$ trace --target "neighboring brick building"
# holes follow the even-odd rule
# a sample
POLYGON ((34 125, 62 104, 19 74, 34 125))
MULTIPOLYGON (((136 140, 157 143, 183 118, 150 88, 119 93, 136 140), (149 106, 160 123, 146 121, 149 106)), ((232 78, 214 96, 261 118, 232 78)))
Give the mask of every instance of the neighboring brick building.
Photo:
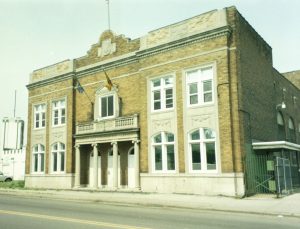
POLYGON ((299 123, 300 91, 272 67, 272 48, 263 40, 233 6, 220 10, 216 10, 149 32, 146 36, 133 40, 106 30, 101 36, 99 41, 91 47, 86 56, 72 60, 68 60, 34 71, 31 76, 29 85, 28 128, 26 167, 26 186, 45 188, 71 188, 86 187, 104 189, 141 189, 141 191, 203 194, 244 195, 254 181, 251 176, 247 176, 246 156, 264 153, 274 155, 279 152, 299 161, 295 164, 299 167, 300 157, 299 133, 298 128, 299 123))

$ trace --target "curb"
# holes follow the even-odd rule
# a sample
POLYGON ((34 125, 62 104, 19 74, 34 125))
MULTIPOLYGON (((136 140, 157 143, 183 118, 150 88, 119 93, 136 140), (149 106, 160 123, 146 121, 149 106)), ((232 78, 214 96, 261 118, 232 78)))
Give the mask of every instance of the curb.
MULTIPOLYGON (((33 198, 37 199, 41 198, 45 199, 60 200, 78 202, 95 203, 99 203, 112 205, 123 206, 141 206, 159 208, 157 207, 167 208, 182 209, 186 209, 204 211, 209 211, 226 212, 242 214, 264 215, 280 217, 287 217, 300 218, 300 213, 274 212, 254 211, 245 209, 241 210, 237 208, 239 210, 233 209, 229 209, 219 208, 215 206, 208 207, 206 206, 201 207, 197 204, 193 206, 189 205, 190 203, 186 204, 177 202, 176 203, 172 200, 168 201, 169 203, 158 202, 153 197, 154 203, 151 203, 151 199, 146 199, 148 200, 139 202, 131 198, 122 201, 115 199, 106 199, 98 198, 94 196, 83 198, 81 196, 73 195, 74 198, 68 198, 68 196, 64 196, 63 191, 57 191, 57 193, 54 192, 52 193, 45 190, 20 190, 4 189, 0 189, 0 195, 16 196, 20 197, 21 196, 25 198, 33 198)), ((112 194, 116 192, 114 192, 107 192, 112 194)), ((81 191, 80 193, 82 194, 85 192, 81 191)), ((67 190, 71 192, 73 190, 67 190)), ((130 195, 129 193, 126 194, 130 195)))

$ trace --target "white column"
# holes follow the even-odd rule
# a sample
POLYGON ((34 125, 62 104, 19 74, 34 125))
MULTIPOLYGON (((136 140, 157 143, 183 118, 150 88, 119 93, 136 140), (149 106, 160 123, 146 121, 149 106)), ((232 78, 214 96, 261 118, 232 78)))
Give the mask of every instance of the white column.
POLYGON ((118 147, 117 142, 113 142, 111 143, 113 146, 113 187, 116 188, 118 187, 118 147))
POLYGON ((95 143, 96 144, 92 144, 93 148, 93 170, 94 168, 93 175, 94 175, 93 178, 93 186, 96 190, 98 187, 98 153, 97 144, 95 143))
POLYGON ((138 189, 140 189, 140 168, 139 163, 140 165, 139 160, 139 142, 141 141, 137 140, 135 140, 133 141, 134 145, 134 151, 135 167, 135 187, 138 189))
POLYGON ((80 175, 81 177, 80 170, 80 145, 75 145, 75 152, 76 150, 75 157, 75 182, 74 186, 76 187, 80 187, 80 175))

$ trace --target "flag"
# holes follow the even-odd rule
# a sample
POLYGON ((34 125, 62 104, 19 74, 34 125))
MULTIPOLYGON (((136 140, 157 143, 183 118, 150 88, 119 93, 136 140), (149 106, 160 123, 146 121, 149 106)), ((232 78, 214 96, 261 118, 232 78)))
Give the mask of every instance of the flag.
POLYGON ((111 90, 111 89, 113 86, 112 82, 105 71, 106 70, 103 70, 105 74, 107 83, 105 86, 110 92, 111 90))
POLYGON ((84 91, 84 89, 81 85, 79 81, 77 81, 76 87, 75 87, 76 89, 79 93, 83 93, 84 91))

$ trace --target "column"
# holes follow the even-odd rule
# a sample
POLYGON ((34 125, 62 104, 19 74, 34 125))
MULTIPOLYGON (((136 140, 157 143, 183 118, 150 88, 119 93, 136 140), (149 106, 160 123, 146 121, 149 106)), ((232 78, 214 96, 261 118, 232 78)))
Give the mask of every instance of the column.
POLYGON ((117 142, 113 142, 111 143, 113 146, 113 187, 116 188, 118 187, 118 147, 117 142))
POLYGON ((80 145, 75 145, 75 152, 76 150, 75 157, 75 182, 74 187, 80 187, 80 175, 81 177, 80 170, 80 145))
POLYGON ((134 145, 134 151, 135 167, 135 187, 138 189, 140 189, 140 173, 139 156, 139 142, 141 141, 137 140, 135 140, 133 141, 134 145))
POLYGON ((93 178, 94 182, 93 181, 93 186, 96 190, 98 187, 98 154, 97 143, 93 144, 92 143, 93 149, 93 167, 94 171, 93 174, 94 174, 93 178))

